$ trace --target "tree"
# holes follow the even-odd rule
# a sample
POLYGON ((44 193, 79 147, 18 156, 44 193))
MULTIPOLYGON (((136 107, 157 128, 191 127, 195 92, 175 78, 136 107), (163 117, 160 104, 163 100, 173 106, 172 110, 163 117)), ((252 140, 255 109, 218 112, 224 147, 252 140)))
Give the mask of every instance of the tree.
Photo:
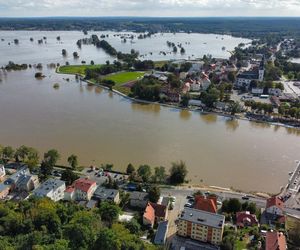
POLYGON ((133 219, 125 224, 125 226, 130 232, 131 233, 136 235, 140 233, 141 229, 141 226, 135 218, 133 218, 133 219))
POLYGON ((7 162, 13 158, 14 154, 14 150, 11 146, 7 146, 3 148, 2 151, 2 155, 3 161, 7 162))
POLYGON ((130 175, 131 174, 134 172, 135 172, 135 170, 134 166, 130 163, 129 163, 126 170, 126 173, 130 175))
POLYGON ((233 72, 229 72, 228 75, 228 80, 232 82, 233 84, 235 82, 236 78, 235 74, 233 72))
POLYGON ((76 168, 78 165, 78 157, 75 155, 73 154, 69 156, 67 160, 69 164, 72 168, 72 169, 76 169, 76 168))
POLYGON ((48 163, 49 165, 53 167, 57 162, 60 158, 60 155, 57 150, 53 149, 50 150, 44 154, 44 161, 48 163))
POLYGON ((220 91, 214 87, 210 88, 209 88, 207 92, 203 92, 201 95, 201 98, 204 104, 208 107, 213 107, 213 104, 219 100, 220 95, 220 91))
POLYGON ((73 182, 79 178, 79 176, 71 170, 69 169, 65 169, 62 173, 61 180, 65 181, 67 185, 71 185, 73 182))
POLYGON ((106 228, 102 228, 104 229, 101 229, 97 239, 94 245, 94 250, 119 250, 121 249, 121 245, 120 241, 115 233, 112 229, 106 228))
POLYGON ((117 205, 106 202, 101 202, 99 209, 99 213, 101 217, 102 220, 108 222, 109 225, 111 226, 113 222, 117 220, 121 211, 121 210, 117 205))
POLYGON ((242 206, 241 202, 237 199, 235 198, 231 198, 231 199, 223 201, 222 206, 222 211, 225 212, 229 213, 233 213, 235 214, 237 212, 241 211, 242 207, 242 206))
POLYGON ((181 161, 180 162, 176 162, 172 163, 172 166, 170 170, 170 183, 173 184, 177 185, 178 184, 182 184, 185 180, 187 173, 188 173, 185 162, 181 161))
POLYGON ((155 167, 154 170, 154 174, 152 178, 153 180, 153 182, 164 183, 166 179, 165 167, 161 166, 159 167, 155 167))
POLYGON ((149 190, 149 200, 154 203, 157 203, 158 199, 159 201, 160 195, 160 188, 157 186, 152 186, 149 190))
POLYGON ((40 169, 40 177, 39 175, 40 180, 46 180, 52 173, 53 169, 53 165, 50 165, 50 163, 46 161, 42 161, 40 169))
POLYGON ((139 176, 141 177, 144 182, 149 182, 150 180, 151 174, 151 170, 150 166, 146 165, 141 165, 138 169, 137 171, 139 176))
POLYGON ((237 113, 241 112, 241 107, 239 103, 240 102, 232 102, 231 104, 230 102, 229 109, 229 110, 232 116, 236 114, 237 113))
POLYGON ((190 98, 190 96, 187 92, 187 94, 182 95, 181 100, 181 105, 184 107, 188 107, 189 102, 190 98))

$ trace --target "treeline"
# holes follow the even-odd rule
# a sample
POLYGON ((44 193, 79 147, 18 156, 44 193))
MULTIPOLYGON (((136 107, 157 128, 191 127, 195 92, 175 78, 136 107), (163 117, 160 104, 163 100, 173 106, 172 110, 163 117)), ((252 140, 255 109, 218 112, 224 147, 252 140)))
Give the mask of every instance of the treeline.
POLYGON ((225 17, 189 18, 178 17, 176 18, 162 18, 122 17, 115 18, 111 17, 54 17, 49 18, 0 18, 0 29, 5 30, 57 30, 94 30, 98 31, 109 30, 118 30, 116 31, 129 30, 139 32, 149 32, 148 34, 160 32, 181 32, 179 31, 202 33, 229 34, 240 37, 259 38, 266 37, 266 33, 273 37, 280 36, 290 36, 299 37, 300 33, 300 25, 299 18, 270 17, 266 18, 258 17, 225 17))
POLYGON ((117 205, 109 203, 102 202, 99 207, 88 211, 81 206, 67 202, 54 202, 46 198, 41 199, 30 197, 29 199, 16 203, 8 201, 0 203, 0 249, 11 250, 27 250, 31 249, 50 250, 75 250, 79 249, 98 250, 143 250, 159 249, 154 246, 144 242, 138 237, 142 232, 135 218, 132 222, 119 223, 117 222, 121 209, 117 205))

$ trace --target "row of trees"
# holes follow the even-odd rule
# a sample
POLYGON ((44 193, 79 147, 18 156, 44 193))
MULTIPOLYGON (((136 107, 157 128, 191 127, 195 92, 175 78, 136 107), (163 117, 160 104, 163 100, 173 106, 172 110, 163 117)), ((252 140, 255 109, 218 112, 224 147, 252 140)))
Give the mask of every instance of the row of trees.
POLYGON ((126 170, 127 174, 129 174, 131 180, 136 181, 147 183, 166 183, 168 182, 175 185, 184 183, 186 180, 187 173, 188 173, 186 165, 183 161, 179 161, 181 162, 173 162, 168 175, 166 172, 165 167, 162 166, 158 167, 154 167, 154 174, 152 171, 151 167, 148 165, 142 165, 137 168, 139 169, 135 169, 135 167, 131 164, 128 165, 126 170))

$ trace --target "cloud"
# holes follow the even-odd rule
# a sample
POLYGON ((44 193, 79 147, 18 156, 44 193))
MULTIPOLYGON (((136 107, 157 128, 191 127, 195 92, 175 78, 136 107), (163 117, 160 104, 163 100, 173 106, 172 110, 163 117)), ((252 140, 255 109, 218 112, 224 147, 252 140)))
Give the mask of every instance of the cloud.
POLYGON ((300 0, 108 0, 19 0, 0 0, 0 16, 57 16, 61 15, 72 16, 112 16, 116 15, 131 16, 242 16, 246 15, 249 16, 299 16, 300 10, 300 0))

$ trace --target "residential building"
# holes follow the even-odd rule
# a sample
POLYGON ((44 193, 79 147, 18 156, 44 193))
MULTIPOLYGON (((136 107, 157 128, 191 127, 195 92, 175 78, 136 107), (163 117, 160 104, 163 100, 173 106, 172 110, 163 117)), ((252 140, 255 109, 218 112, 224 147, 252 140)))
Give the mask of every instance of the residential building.
POLYGON ((64 194, 64 200, 66 200, 70 201, 75 200, 75 189, 73 185, 69 186, 65 189, 64 194))
POLYGON ((47 180, 43 183, 36 189, 33 191, 33 195, 37 196, 38 197, 47 197, 54 201, 58 201, 64 198, 64 192, 66 188, 65 183, 64 181, 52 178, 47 180))
POLYGON ((286 238, 284 234, 280 232, 275 232, 276 231, 272 232, 268 232, 266 233, 265 250, 285 250, 287 249, 286 238))
POLYGON ((266 208, 266 213, 275 216, 279 216, 277 217, 283 216, 283 213, 284 205, 283 201, 276 196, 270 197, 272 198, 267 199, 266 208))
POLYGON ((19 191, 24 191, 28 192, 33 190, 37 188, 39 185, 39 181, 38 176, 34 175, 32 175, 27 167, 22 167, 22 168, 8 178, 5 182, 6 184, 11 186, 11 190, 14 191, 14 190, 19 191))
POLYGON ((251 93, 256 96, 258 96, 262 95, 264 90, 262 89, 264 88, 252 88, 251 93))
POLYGON ((166 241, 168 230, 168 221, 163 221, 158 224, 158 226, 154 241, 154 244, 159 245, 164 245, 166 241))
POLYGON ((281 89, 277 88, 269 88, 268 90, 268 94, 273 96, 277 96, 277 97, 281 96, 283 92, 282 91, 281 89))
POLYGON ((6 174, 5 168, 4 165, 0 164, 0 181, 3 181, 6 174))
POLYGON ((195 198, 195 204, 194 208, 200 210, 212 213, 217 213, 217 200, 216 196, 211 196, 205 197, 201 195, 197 195, 195 198))
POLYGON ((64 198, 67 200, 86 201, 89 201, 94 193, 97 187, 97 186, 96 182, 87 178, 80 178, 76 180, 75 180, 71 186, 67 187, 67 188, 65 191, 64 198))
POLYGON ((16 185, 16 190, 19 191, 25 191, 29 192, 35 189, 39 186, 39 180, 37 175, 24 175, 26 176, 21 176, 21 178, 19 178, 19 180, 16 185))
POLYGON ((255 214, 252 214, 248 211, 244 211, 242 212, 237 212, 236 215, 236 223, 238 227, 255 226, 259 225, 258 224, 258 222, 257 218, 255 214))
POLYGON ((98 186, 93 195, 93 199, 101 201, 108 201, 113 202, 119 205, 120 199, 119 191, 115 189, 108 189, 104 187, 100 186, 98 186))
POLYGON ((265 73, 264 66, 264 59, 262 59, 258 68, 257 67, 252 69, 252 70, 242 72, 237 75, 236 84, 237 87, 244 87, 248 89, 250 85, 251 81, 258 81, 262 82, 264 79, 264 71, 265 73))
POLYGON ((238 74, 236 79, 236 83, 235 83, 237 87, 243 87, 247 89, 249 88, 251 81, 258 81, 259 77, 259 74, 257 70, 253 71, 246 71, 238 74))
POLYGON ((168 210, 167 206, 155 203, 149 202, 148 202, 143 215, 143 224, 146 225, 153 227, 153 226, 155 222, 158 223, 166 220, 168 214, 168 210))
POLYGON ((185 208, 180 216, 178 220, 178 229, 177 233, 179 236, 188 237, 192 239, 213 244, 218 245, 220 244, 222 240, 225 220, 225 216, 196 209, 190 208, 185 208))
POLYGON ((202 76, 200 80, 200 82, 202 90, 206 91, 211 84, 211 82, 208 76, 203 72, 202 71, 202 76))
POLYGON ((0 183, 0 200, 2 200, 6 198, 10 191, 10 186, 3 183, 0 183))
POLYGON ((135 191, 130 193, 130 205, 131 207, 135 207, 143 209, 145 209, 149 200, 149 198, 148 193, 144 192, 141 192, 135 191))

